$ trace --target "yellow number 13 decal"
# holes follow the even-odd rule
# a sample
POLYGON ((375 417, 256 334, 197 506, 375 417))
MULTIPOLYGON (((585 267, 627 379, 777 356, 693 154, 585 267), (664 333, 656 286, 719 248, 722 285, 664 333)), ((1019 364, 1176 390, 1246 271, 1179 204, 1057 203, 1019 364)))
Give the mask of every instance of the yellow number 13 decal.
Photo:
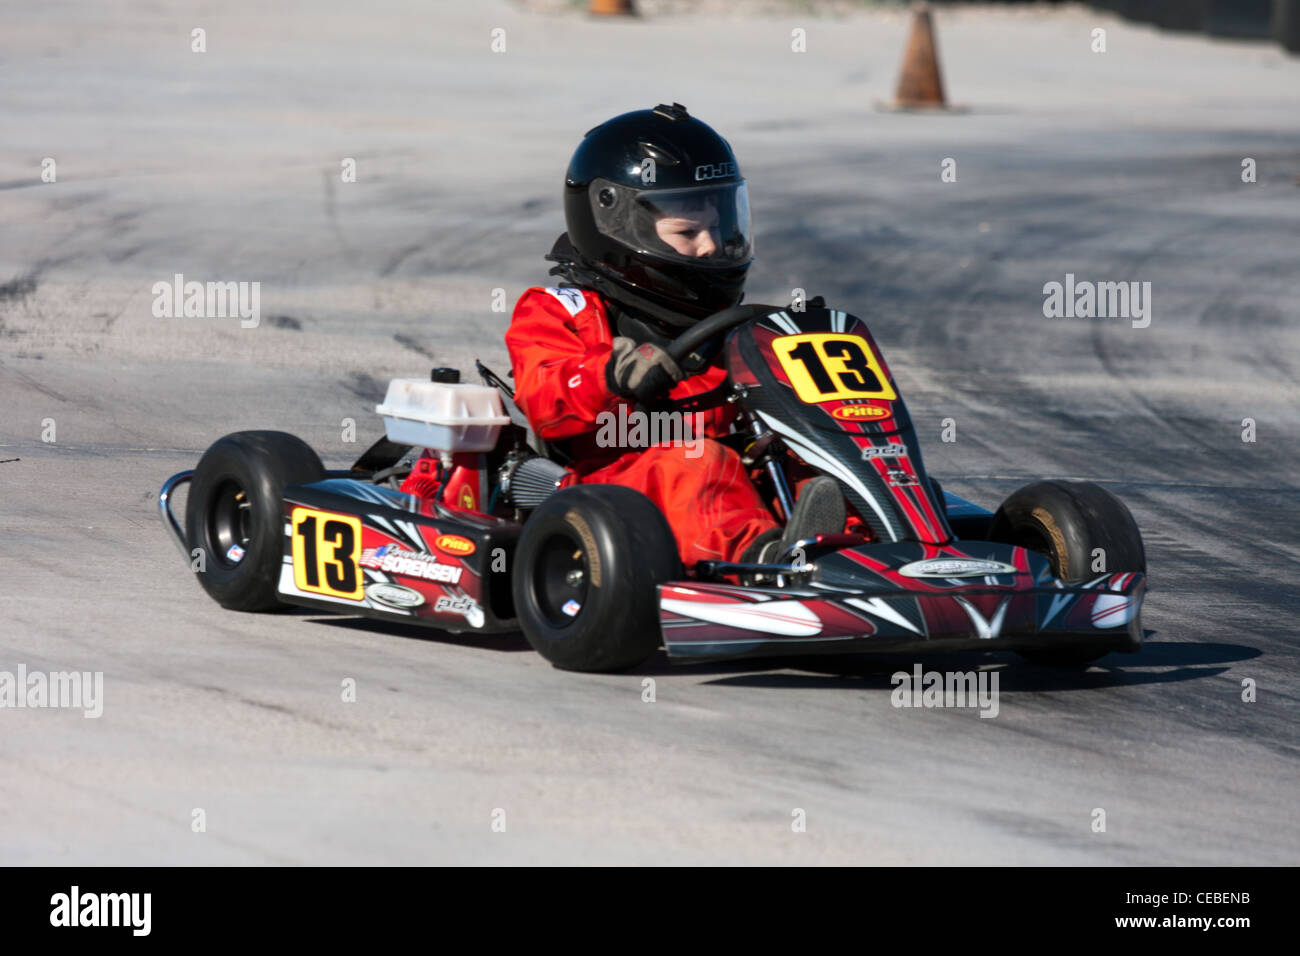
POLYGON ((352 600, 361 600, 365 594, 359 564, 361 537, 361 521, 354 517, 304 508, 294 508, 291 515, 293 568, 295 583, 300 590, 352 600))
POLYGON ((868 342, 859 336, 839 334, 815 333, 779 337, 773 340, 773 349, 797 395, 803 402, 812 404, 829 401, 862 398, 893 400, 897 398, 868 342))

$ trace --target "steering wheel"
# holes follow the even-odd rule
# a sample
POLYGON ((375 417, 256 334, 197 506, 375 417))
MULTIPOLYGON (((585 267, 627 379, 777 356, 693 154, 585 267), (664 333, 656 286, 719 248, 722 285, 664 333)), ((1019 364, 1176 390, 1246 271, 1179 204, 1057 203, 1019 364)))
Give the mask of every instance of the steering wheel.
POLYGON ((685 331, 667 346, 666 352, 674 361, 679 363, 706 342, 718 335, 763 314, 775 311, 780 311, 781 307, 761 304, 737 305, 714 314, 700 321, 685 331))

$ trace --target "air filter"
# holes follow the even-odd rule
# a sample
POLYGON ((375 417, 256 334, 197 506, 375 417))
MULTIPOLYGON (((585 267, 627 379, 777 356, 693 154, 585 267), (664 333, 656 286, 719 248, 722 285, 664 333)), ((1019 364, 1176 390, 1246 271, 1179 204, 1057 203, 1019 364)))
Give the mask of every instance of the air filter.
POLYGON ((568 474, 567 469, 545 458, 539 457, 531 457, 520 462, 511 472, 506 493, 508 500, 520 509, 534 509, 558 490, 559 482, 568 474))

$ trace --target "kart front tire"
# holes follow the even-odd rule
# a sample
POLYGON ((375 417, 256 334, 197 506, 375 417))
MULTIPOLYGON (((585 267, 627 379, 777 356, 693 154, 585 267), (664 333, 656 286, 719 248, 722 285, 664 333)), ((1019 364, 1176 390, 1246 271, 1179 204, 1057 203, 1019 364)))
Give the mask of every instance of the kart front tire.
POLYGON ((512 589, 519 624, 531 646, 557 669, 606 673, 635 667, 651 657, 661 644, 657 585, 679 576, 680 567, 675 540, 664 516, 649 498, 633 489, 612 485, 582 485, 563 489, 544 501, 525 522, 516 553, 512 589))
POLYGON ((283 557, 284 522, 283 493, 287 485, 311 483, 325 478, 324 466, 310 446, 293 435, 276 431, 248 431, 229 434, 211 445, 196 466, 186 507, 187 539, 199 581, 208 594, 226 609, 245 611, 269 611, 283 606, 277 595, 283 557))
MULTIPOLYGON (((1049 559, 1054 574, 1067 584, 1078 584, 1096 576, 1092 569, 1095 550, 1100 549, 1104 557, 1106 573, 1147 571, 1142 536, 1128 508, 1111 492, 1091 482, 1046 480, 1026 485, 1007 498, 993 518, 989 539, 1039 552, 1049 559)), ((1083 667, 1109 652, 1085 646, 1045 650, 1024 650, 1019 653, 1028 661, 1046 666, 1083 667)))

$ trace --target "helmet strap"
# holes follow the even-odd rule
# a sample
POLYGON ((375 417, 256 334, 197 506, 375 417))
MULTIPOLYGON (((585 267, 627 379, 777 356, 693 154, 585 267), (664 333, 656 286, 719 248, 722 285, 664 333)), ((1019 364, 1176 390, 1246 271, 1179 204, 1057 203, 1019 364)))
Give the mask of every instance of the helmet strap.
POLYGON ((566 233, 560 236, 545 259, 557 263, 547 274, 559 276, 575 285, 592 289, 625 311, 632 312, 651 329, 655 329, 661 337, 673 338, 685 327, 680 314, 651 302, 631 291, 606 274, 598 265, 588 261, 571 244, 566 233))

